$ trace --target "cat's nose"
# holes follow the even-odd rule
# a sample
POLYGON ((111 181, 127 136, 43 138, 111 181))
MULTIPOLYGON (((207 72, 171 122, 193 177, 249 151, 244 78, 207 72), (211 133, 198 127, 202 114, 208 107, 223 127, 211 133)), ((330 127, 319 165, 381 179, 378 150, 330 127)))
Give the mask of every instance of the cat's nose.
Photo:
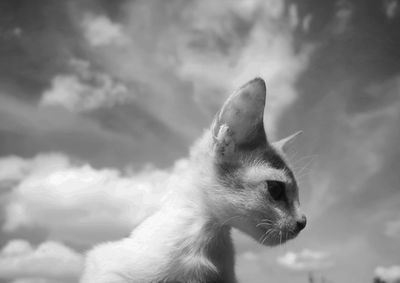
POLYGON ((303 215, 299 218, 301 219, 298 219, 296 224, 297 226, 298 231, 300 231, 304 229, 306 225, 307 221, 307 219, 305 215, 303 215))

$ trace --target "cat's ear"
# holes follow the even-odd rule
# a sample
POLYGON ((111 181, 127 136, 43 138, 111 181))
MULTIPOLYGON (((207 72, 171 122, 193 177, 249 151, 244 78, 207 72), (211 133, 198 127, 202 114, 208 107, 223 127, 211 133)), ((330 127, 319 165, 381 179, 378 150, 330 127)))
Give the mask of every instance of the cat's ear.
POLYGON ((303 131, 299 131, 291 135, 273 143, 272 143, 274 147, 280 150, 285 153, 288 151, 293 142, 297 137, 303 133, 303 131))
POLYGON ((227 157, 232 154, 235 150, 246 149, 253 149, 260 146, 266 146, 267 142, 263 121, 265 104, 266 88, 264 80, 260 78, 256 78, 244 85, 229 97, 217 115, 214 121, 211 129, 214 137, 217 153, 227 157))

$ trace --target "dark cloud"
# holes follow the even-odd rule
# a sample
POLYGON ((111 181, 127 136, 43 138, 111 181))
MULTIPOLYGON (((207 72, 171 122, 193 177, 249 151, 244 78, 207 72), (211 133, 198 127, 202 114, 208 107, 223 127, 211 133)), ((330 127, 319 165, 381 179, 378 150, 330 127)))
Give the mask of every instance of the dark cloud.
POLYGON ((163 166, 169 164, 168 160, 173 160, 185 153, 186 149, 179 145, 183 142, 175 135, 165 130, 160 122, 151 118, 145 111, 139 111, 131 112, 132 108, 125 110, 121 108, 119 114, 95 113, 87 117, 77 115, 58 107, 39 108, 23 101, 5 96, 0 96, 0 116, 2 117, 0 125, 1 145, 0 151, 2 155, 17 155, 30 157, 40 152, 57 151, 64 152, 81 160, 89 160, 97 167, 112 166, 123 167, 129 165, 137 166, 145 162, 151 162, 163 166), (126 128, 122 131, 117 127, 122 127, 121 118, 133 119, 134 123, 130 120, 125 124, 126 128), (164 146, 160 146, 160 139, 165 142, 164 146), (148 129, 149 124, 155 127, 148 129))
POLYGON ((29 99, 35 99, 48 84, 53 74, 63 69, 66 61, 70 55, 80 51, 76 32, 68 13, 70 5, 66 2, 42 1, 39 3, 33 3, 29 1, 2 1, 0 5, 1 30, 0 43, 1 48, 0 51, 0 83, 13 91, 14 95, 19 95, 29 99))

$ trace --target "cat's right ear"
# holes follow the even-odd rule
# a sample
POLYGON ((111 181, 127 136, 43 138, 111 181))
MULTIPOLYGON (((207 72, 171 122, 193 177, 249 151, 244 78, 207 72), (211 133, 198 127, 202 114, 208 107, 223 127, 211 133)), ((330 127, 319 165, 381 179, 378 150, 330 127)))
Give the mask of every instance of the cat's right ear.
POLYGON ((280 150, 284 153, 288 153, 287 152, 295 139, 303 133, 302 131, 299 131, 287 137, 273 143, 274 147, 280 150))
POLYGON ((234 158, 235 152, 239 150, 254 149, 260 146, 266 146, 267 142, 263 121, 266 95, 266 88, 264 80, 260 78, 256 78, 243 86, 231 95, 224 104, 214 120, 212 127, 212 131, 214 139, 215 151, 218 158, 227 161, 234 158))

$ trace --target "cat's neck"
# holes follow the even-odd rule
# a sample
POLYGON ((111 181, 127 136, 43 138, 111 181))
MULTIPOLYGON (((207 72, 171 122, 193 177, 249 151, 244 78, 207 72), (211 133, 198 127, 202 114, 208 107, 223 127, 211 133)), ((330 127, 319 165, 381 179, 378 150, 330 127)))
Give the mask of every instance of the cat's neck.
POLYGON ((231 237, 231 227, 219 223, 217 219, 210 217, 210 214, 201 212, 194 210, 188 210, 187 206, 184 211, 182 211, 175 218, 177 222, 181 222, 181 226, 178 230, 181 234, 178 236, 176 250, 176 258, 175 262, 176 266, 171 268, 171 270, 176 270, 177 274, 175 278, 180 278, 182 273, 184 278, 197 278, 199 282, 223 282, 230 283, 235 282, 234 269, 234 252, 231 237))
POLYGON ((179 231, 182 231, 182 236, 178 249, 178 254, 176 264, 180 265, 173 269, 182 271, 182 267, 189 272, 193 272, 192 276, 197 276, 201 277, 200 282, 235 282, 234 269, 234 252, 231 237, 231 227, 221 221, 216 212, 210 204, 205 192, 212 184, 208 182, 210 179, 204 177, 201 171, 188 170, 187 172, 182 172, 179 180, 172 181, 176 185, 165 199, 165 208, 173 213, 177 225, 180 225, 179 231))

